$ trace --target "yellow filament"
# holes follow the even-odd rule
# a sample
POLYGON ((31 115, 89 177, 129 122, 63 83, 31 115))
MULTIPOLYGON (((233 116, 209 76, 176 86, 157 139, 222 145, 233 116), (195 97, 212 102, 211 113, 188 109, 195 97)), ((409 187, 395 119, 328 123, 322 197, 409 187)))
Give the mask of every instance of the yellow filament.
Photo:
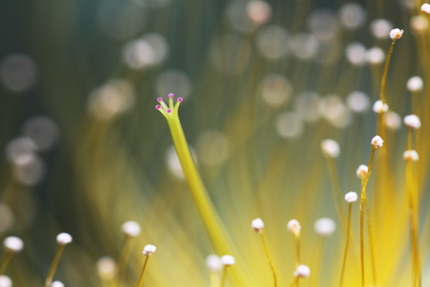
MULTIPOLYGON (((412 167, 412 161, 408 159, 406 167, 406 183, 409 201, 410 230, 412 259, 412 275, 413 273, 412 282, 413 282, 412 286, 421 286, 421 277, 419 253, 418 234, 418 203, 417 192, 414 184, 412 167)), ((407 141, 407 149, 412 151, 412 128, 408 128, 407 141)))
MULTIPOLYGON (((295 233, 296 245, 296 267, 299 266, 300 262, 300 233, 295 233)), ((296 285, 299 286, 299 282, 298 279, 296 285)))
POLYGON ((348 252, 350 240, 350 235, 351 221, 352 207, 352 203, 349 203, 348 214, 347 226, 346 235, 346 243, 345 248, 343 261, 341 273, 340 283, 340 287, 344 286, 343 285, 344 275, 346 269, 346 265, 348 252))
POLYGON ((386 103, 386 98, 385 93, 386 83, 388 72, 389 67, 395 43, 395 41, 394 39, 391 43, 387 56, 385 64, 382 78, 381 82, 380 93, 380 99, 382 103, 382 104, 386 103))
POLYGON ((296 247, 296 268, 300 263, 300 235, 299 233, 295 233, 296 247))
POLYGON ((225 265, 224 268, 220 284, 220 287, 224 287, 226 280, 227 276, 227 272, 229 265, 225 265))
POLYGON ((7 251, 4 253, 0 263, 0 275, 3 275, 8 265, 14 254, 15 253, 9 250, 5 250, 7 251))
POLYGON ((362 286, 364 287, 365 285, 365 275, 364 248, 364 207, 366 199, 366 188, 371 172, 373 161, 375 149, 375 147, 372 147, 372 149, 369 161, 368 167, 368 171, 364 180, 363 181, 361 193, 360 210, 360 247, 361 269, 361 278, 362 286))
POLYGON ((369 207, 367 198, 366 197, 365 203, 366 221, 368 232, 369 246, 370 250, 371 262, 372 274, 373 286, 377 286, 376 272, 375 253, 374 247, 373 236, 371 225, 371 221, 369 207))
POLYGON ((295 278, 290 286, 291 287, 298 286, 299 284, 299 277, 295 277, 295 278))
POLYGON ((138 282, 137 287, 140 287, 143 283, 147 267, 148 263, 148 262, 150 255, 146 255, 146 257, 142 270, 139 281, 138 282))
POLYGON ((262 231, 260 231, 260 236, 264 249, 267 259, 271 269, 273 275, 274 285, 276 287, 278 286, 277 282, 278 282, 276 269, 270 253, 269 251, 265 237, 262 231))
POLYGON ((52 263, 45 282, 45 287, 50 287, 56 270, 62 254, 65 246, 64 244, 60 244, 57 250, 56 254, 52 263))

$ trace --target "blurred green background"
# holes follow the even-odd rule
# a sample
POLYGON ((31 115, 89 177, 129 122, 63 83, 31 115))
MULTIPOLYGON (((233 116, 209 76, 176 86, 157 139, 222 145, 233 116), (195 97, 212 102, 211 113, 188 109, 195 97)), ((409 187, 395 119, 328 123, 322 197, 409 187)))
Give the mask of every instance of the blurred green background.
MULTIPOLYGON (((337 281, 343 242, 341 231, 328 242, 320 264, 312 260, 318 240, 312 229, 316 218, 327 216, 338 222, 332 191, 333 187, 319 144, 324 138, 334 138, 342 147, 337 169, 342 192, 359 191, 360 183, 354 175, 358 165, 367 162, 370 150, 369 141, 376 134, 377 116, 370 108, 378 98, 385 55, 390 44, 389 31, 397 27, 406 31, 395 47, 388 77, 387 96, 390 112, 386 119, 390 174, 383 179, 397 203, 403 202, 404 164, 401 156, 406 146, 406 129, 400 125, 402 117, 413 112, 420 116, 423 123, 421 135, 426 136, 428 101, 424 92, 407 90, 408 79, 419 75, 425 82, 429 79, 428 18, 419 11, 420 1, 319 1, 297 0, 280 1, 160 0, 63 0, 27 1, 3 1, 0 5, 0 115, 0 160, 2 171, 0 186, 0 238, 15 235, 24 239, 25 250, 14 258, 7 272, 17 286, 41 286, 56 249, 55 234, 68 231, 74 238, 74 243, 67 247, 55 277, 69 286, 104 286, 97 273, 96 262, 102 255, 117 258, 122 243, 121 224, 129 219, 139 222, 143 231, 135 243, 126 278, 127 286, 134 286, 143 261, 140 250, 149 242, 159 248, 148 271, 147 286, 210 286, 204 258, 213 252, 190 198, 165 120, 154 108, 157 98, 172 93, 185 99, 179 111, 184 130, 213 203, 240 252, 239 263, 247 266, 256 286, 266 286, 270 276, 259 242, 249 225, 253 218, 262 217, 267 225, 269 243, 283 275, 282 283, 288 284, 292 277, 294 240, 285 232, 285 225, 291 217, 299 219, 305 232, 303 256, 310 265, 315 264, 321 277, 312 282, 313 286, 331 286, 337 281)), ((396 274, 397 267, 407 269, 408 233, 406 225, 399 224, 404 231, 377 237, 381 286, 407 286, 409 273, 396 274), (395 254, 389 268, 383 265, 386 252, 395 254), (396 252, 384 246, 387 236, 393 239, 396 252)), ((384 198, 370 197, 376 228, 394 223, 398 216, 403 224, 407 217, 400 207, 384 206, 384 198)), ((421 158, 417 171, 418 185, 425 207, 429 156, 424 138, 417 134, 416 148, 421 158)), ((423 268, 427 267, 428 211, 422 209, 423 268)), ((354 275, 350 275, 350 286, 355 286, 354 275)))

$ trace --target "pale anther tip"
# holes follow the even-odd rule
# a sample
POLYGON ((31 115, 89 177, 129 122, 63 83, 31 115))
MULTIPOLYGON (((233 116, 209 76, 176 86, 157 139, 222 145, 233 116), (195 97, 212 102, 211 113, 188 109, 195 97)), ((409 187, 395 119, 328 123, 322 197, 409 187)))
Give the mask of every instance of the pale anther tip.
POLYGON ((264 222, 259 218, 252 220, 252 222, 251 227, 257 232, 259 232, 264 226, 264 222))
POLYGON ((147 256, 149 256, 153 254, 156 250, 157 249, 156 246, 149 244, 145 246, 143 251, 142 253, 147 256))

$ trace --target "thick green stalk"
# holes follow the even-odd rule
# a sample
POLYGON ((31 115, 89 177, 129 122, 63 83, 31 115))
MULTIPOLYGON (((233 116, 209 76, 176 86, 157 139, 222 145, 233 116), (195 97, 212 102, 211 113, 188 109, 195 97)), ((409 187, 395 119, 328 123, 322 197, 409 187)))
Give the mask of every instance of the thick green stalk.
MULTIPOLYGON (((163 102, 160 97, 158 100, 160 104, 155 107, 166 117, 169 126, 175 148, 183 170, 185 177, 190 188, 191 197, 205 228, 207 234, 211 242, 217 253, 221 255, 226 254, 235 254, 233 246, 223 225, 209 197, 205 187, 201 179, 192 156, 183 131, 178 114, 178 108, 183 99, 179 97, 175 105, 173 102, 173 95, 169 94, 169 105, 163 102)), ((250 282, 249 277, 245 276, 244 271, 238 266, 232 274, 232 278, 236 285, 243 285, 250 282)))
POLYGON ((172 118, 168 118, 168 122, 175 147, 184 173, 189 186, 194 203, 201 218, 208 234, 216 250, 220 254, 227 254, 232 253, 226 238, 226 233, 212 204, 200 177, 188 146, 176 110, 172 116, 172 118))

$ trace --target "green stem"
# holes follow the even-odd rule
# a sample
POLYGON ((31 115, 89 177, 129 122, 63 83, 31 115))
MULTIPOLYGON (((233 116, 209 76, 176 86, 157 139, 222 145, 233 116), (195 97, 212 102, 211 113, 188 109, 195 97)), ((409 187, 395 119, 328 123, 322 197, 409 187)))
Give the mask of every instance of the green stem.
POLYGON ((213 206, 198 172, 190 151, 177 113, 177 109, 174 109, 171 115, 167 114, 166 118, 167 118, 174 144, 186 178, 189 185, 194 204, 202 220, 206 230, 218 254, 230 254, 232 250, 228 241, 225 229, 222 225, 218 215, 213 206))
MULTIPOLYGON (((178 157, 181 163, 182 169, 189 186, 191 195, 194 205, 205 228, 205 230, 217 254, 237 254, 231 241, 221 221, 219 216, 214 207, 201 179, 190 151, 182 128, 178 114, 178 109, 181 101, 178 97, 178 101, 174 104, 169 98, 169 106, 167 109, 162 101, 155 107, 164 115, 167 120, 178 157)), ((237 286, 251 284, 249 274, 246 274, 244 269, 238 266, 232 274, 232 279, 237 286)))

